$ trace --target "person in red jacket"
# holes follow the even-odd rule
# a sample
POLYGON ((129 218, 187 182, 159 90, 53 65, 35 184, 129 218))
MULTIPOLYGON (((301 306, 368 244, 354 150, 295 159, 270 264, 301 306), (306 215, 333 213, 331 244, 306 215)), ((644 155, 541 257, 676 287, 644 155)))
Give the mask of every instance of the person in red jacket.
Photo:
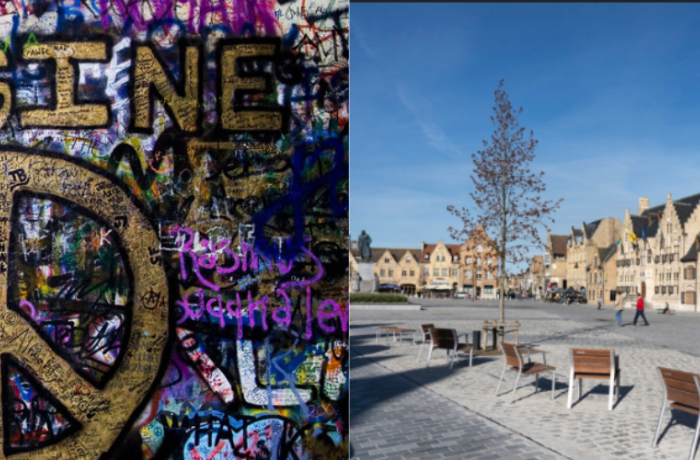
POLYGON ((633 324, 631 325, 636 328, 636 323, 638 319, 640 316, 644 319, 645 323, 645 327, 649 326, 649 324, 645 316, 644 311, 644 300, 640 295, 637 302, 637 309, 633 324))

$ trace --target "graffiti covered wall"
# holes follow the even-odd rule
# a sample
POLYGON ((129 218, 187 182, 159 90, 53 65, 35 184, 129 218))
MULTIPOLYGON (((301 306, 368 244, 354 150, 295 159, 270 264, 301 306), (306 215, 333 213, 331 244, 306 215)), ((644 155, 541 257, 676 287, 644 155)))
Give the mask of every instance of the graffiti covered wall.
POLYGON ((347 0, 0 0, 0 385, 1 457, 16 459, 194 459, 342 459, 348 457, 348 309, 347 305, 349 12, 347 0))

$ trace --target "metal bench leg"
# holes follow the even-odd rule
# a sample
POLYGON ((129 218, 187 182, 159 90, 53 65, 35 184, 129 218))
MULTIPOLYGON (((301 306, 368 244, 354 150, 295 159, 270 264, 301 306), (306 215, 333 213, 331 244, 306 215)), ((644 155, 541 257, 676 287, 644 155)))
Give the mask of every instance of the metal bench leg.
POLYGON ((454 364, 455 360, 455 356, 457 353, 457 345, 455 342, 455 346, 453 350, 452 351, 452 360, 450 360, 450 370, 452 370, 452 364, 454 364))
POLYGON ((429 363, 430 361, 433 348, 432 345, 429 348, 427 361, 426 364, 426 368, 429 367, 429 363))
POLYGON ((539 389, 539 374, 536 374, 536 387, 535 391, 536 393, 539 389))
POLYGON ((568 397, 567 409, 571 409, 572 405, 573 392, 574 386, 574 380, 573 367, 570 374, 569 388, 568 397))
POLYGON ((689 460, 693 460, 697 448, 698 442, 698 440, 700 436, 700 416, 699 416, 692 445, 690 453, 689 460))
POLYGON ((552 400, 554 399, 556 383, 556 376, 555 371, 553 371, 552 380, 552 400))
POLYGON ((514 396, 517 389, 518 382, 521 375, 521 371, 519 371, 515 383, 511 396, 509 403, 512 403, 513 401, 514 396))
POLYGON ((502 381, 503 378, 506 372, 507 366, 508 365, 504 365, 504 366, 496 391, 495 396, 499 396, 498 395, 502 381))
POLYGON ((578 386, 578 398, 581 399, 582 395, 582 379, 579 379, 578 386))
POLYGON ((657 426, 654 438, 652 444, 652 448, 656 447, 658 442, 658 438, 660 434, 661 426, 664 414, 666 410, 666 404, 667 402, 665 397, 664 399, 657 426))
POLYGON ((472 364, 473 352, 472 348, 470 348, 469 355, 469 367, 472 367, 472 364))
POLYGON ((422 341, 424 342, 422 342, 420 347, 419 352, 417 359, 418 362, 420 359, 420 358, 422 351, 423 347, 425 344, 425 340, 422 341))
POLYGON ((613 410, 613 402, 614 404, 613 398, 616 385, 616 380, 613 378, 610 379, 609 396, 609 410, 613 410))

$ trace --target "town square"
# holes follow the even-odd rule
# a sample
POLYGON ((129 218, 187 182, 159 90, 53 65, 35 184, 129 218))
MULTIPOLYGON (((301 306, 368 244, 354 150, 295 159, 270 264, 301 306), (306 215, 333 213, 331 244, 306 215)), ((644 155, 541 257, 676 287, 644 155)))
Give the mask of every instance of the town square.
POLYGON ((700 155, 695 134, 700 129, 700 58, 697 31, 700 6, 685 4, 357 4, 353 10, 353 145, 348 262, 350 386, 350 459, 462 459, 493 460, 696 459, 700 437, 700 313, 698 276, 700 245, 700 155))

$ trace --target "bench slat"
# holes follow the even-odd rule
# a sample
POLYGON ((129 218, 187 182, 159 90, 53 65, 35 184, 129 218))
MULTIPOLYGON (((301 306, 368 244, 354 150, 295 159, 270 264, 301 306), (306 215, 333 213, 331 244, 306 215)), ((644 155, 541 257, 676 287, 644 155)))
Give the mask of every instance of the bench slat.
POLYGON ((574 358, 579 357, 585 356, 592 357, 607 357, 609 358, 611 350, 589 349, 572 349, 574 353, 574 358))
POLYGON ((664 378, 664 382, 667 388, 671 388, 681 390, 679 391, 684 391, 697 394, 697 390, 694 383, 690 383, 673 379, 668 379, 664 378))
POLYGON ((668 378, 675 380, 689 383, 694 384, 693 376, 697 374, 661 367, 659 367, 659 371, 660 370, 665 381, 668 378))
POLYGON ((611 368, 610 364, 599 364, 583 363, 581 364, 575 364, 574 369, 574 373, 583 373, 606 374, 611 374, 611 368))
POLYGON ((693 393, 670 388, 667 391, 667 396, 670 401, 677 402, 687 406, 693 407, 697 408, 700 407, 700 401, 697 392, 693 393))
POLYGON ((683 405, 683 404, 672 403, 671 402, 670 407, 684 411, 690 413, 697 415, 700 415, 700 410, 697 409, 699 408, 695 408, 683 405))

